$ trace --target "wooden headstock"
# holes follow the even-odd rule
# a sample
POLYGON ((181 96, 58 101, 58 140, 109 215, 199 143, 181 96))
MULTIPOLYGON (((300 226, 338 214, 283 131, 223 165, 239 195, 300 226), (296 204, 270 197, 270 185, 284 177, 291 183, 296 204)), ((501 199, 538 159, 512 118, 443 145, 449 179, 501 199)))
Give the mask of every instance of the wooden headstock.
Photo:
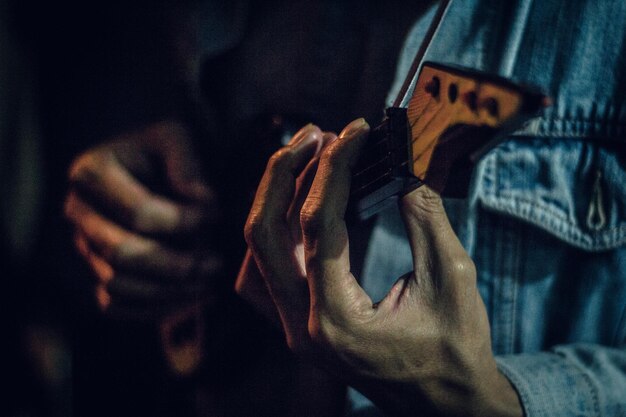
POLYGON ((369 142, 353 174, 352 198, 354 207, 361 218, 367 218, 398 198, 398 196, 424 184, 445 196, 460 197, 466 196, 473 166, 482 154, 493 147, 507 133, 519 127, 523 122, 536 115, 547 102, 546 97, 534 89, 523 87, 503 78, 468 69, 427 62, 422 67, 407 109, 390 107, 382 124, 371 132, 369 142))

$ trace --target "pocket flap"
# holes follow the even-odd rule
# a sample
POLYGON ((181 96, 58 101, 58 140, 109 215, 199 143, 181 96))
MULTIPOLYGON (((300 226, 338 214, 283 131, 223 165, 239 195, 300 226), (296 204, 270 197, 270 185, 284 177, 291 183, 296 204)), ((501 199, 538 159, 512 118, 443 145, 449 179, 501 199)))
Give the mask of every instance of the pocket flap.
POLYGON ((480 164, 478 171, 478 199, 485 208, 510 215, 538 226, 571 245, 590 251, 602 251, 615 248, 626 243, 626 183, 625 179, 626 155, 617 151, 601 147, 596 143, 564 138, 515 138, 503 143, 487 155, 480 164))

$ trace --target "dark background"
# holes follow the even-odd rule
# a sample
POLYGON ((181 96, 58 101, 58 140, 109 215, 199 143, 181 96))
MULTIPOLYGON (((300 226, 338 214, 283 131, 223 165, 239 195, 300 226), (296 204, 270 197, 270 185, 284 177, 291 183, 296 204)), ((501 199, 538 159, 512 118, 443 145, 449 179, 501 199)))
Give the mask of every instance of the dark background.
MULTIPOLYGON (((405 1, 380 2, 328 1, 215 2, 227 17, 235 11, 236 19, 207 32, 202 19, 208 9, 200 2, 46 2, 5 0, 1 8, 4 42, 17 52, 0 58, 9 70, 5 75, 15 94, 0 91, 0 100, 11 110, 2 116, 2 184, 3 188, 2 273, 6 350, 1 365, 7 388, 0 413, 7 416, 200 415, 208 392, 223 392, 222 414, 236 415, 244 370, 254 365, 250 352, 237 346, 251 345, 267 331, 255 320, 220 328, 223 317, 247 314, 245 306, 222 305, 217 319, 208 322, 216 329, 215 365, 203 370, 207 375, 181 381, 166 372, 153 326, 115 321, 102 316, 95 308, 92 277, 72 248, 72 232, 62 215, 63 199, 67 190, 66 173, 71 160, 83 151, 115 135, 167 118, 182 120, 195 129, 199 152, 206 162, 207 177, 214 178, 232 213, 227 229, 232 238, 224 244, 228 275, 233 273, 242 255, 241 223, 247 210, 246 202, 267 155, 277 146, 267 125, 277 113, 288 129, 311 120, 335 132, 355 117, 365 116, 373 125, 381 118, 385 94, 391 83, 401 42, 421 7, 405 1), (16 245, 7 227, 30 211, 16 209, 15 189, 36 182, 38 190, 26 203, 35 214, 26 245, 16 245), (25 123, 17 123, 23 106, 36 114, 31 135, 36 144, 26 156, 20 151, 25 123), (206 40, 193 37, 196 33, 235 40, 207 51, 206 40), (27 100, 19 97, 24 89, 34 92, 27 100)), ((277 357, 283 354, 282 346, 269 345, 277 357)))

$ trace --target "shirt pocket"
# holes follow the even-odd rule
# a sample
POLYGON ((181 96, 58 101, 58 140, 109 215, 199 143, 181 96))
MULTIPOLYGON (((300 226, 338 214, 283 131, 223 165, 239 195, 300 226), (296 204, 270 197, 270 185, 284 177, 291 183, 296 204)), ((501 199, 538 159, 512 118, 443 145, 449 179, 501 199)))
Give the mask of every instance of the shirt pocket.
POLYGON ((626 153, 614 146, 604 147, 595 142, 564 138, 527 138, 521 137, 504 142, 485 157, 479 166, 479 189, 476 197, 486 209, 501 212, 535 225, 571 245, 587 251, 597 252, 614 249, 626 244, 626 153))

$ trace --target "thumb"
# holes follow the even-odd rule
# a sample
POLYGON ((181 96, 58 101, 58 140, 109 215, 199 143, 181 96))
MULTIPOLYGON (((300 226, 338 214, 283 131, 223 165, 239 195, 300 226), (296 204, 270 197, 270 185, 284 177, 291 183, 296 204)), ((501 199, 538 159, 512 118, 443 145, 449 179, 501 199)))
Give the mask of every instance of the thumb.
POLYGON ((435 291, 456 286, 459 282, 469 279, 475 279, 473 263, 461 244, 450 224, 443 205, 441 197, 435 191, 424 185, 404 196, 401 200, 401 210, 411 247, 414 266, 415 284, 428 291, 435 291))

